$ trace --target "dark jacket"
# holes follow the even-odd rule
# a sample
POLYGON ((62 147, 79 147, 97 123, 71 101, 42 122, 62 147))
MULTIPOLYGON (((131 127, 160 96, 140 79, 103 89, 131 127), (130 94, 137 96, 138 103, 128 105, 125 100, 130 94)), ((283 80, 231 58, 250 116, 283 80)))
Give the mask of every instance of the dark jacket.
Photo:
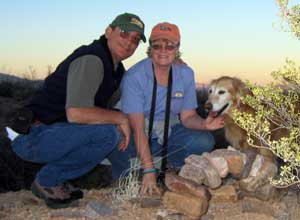
POLYGON ((104 35, 99 38, 101 39, 95 41, 89 45, 82 46, 77 49, 61 63, 53 73, 46 78, 43 86, 34 96, 29 106, 29 108, 34 112, 34 119, 46 124, 50 124, 56 122, 60 122, 67 121, 65 107, 66 101, 67 79, 69 67, 72 61, 79 57, 86 55, 93 55, 97 56, 102 60, 104 68, 104 75, 102 83, 100 85, 94 98, 94 105, 103 108, 108 108, 108 102, 113 93, 119 88, 120 82, 125 71, 123 64, 121 62, 115 72, 111 54, 107 45, 107 41, 104 35))

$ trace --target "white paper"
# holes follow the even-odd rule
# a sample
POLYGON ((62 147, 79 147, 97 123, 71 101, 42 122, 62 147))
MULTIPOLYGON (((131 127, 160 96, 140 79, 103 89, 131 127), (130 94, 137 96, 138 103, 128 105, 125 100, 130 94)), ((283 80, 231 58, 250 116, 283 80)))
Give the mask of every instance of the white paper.
POLYGON ((15 132, 15 131, 8 127, 5 127, 8 134, 8 138, 12 141, 17 137, 19 136, 19 133, 15 132))

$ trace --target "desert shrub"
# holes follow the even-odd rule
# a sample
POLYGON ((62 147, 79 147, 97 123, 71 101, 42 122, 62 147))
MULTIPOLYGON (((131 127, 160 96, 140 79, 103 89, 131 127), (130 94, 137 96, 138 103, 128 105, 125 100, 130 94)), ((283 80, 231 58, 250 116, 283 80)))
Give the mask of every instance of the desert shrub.
POLYGON ((289 0, 276 0, 276 4, 278 5, 280 11, 279 15, 281 20, 280 23, 281 29, 284 31, 291 32, 294 36, 300 40, 300 6, 299 4, 295 4, 293 5, 289 4, 289 0))
POLYGON ((234 120, 239 126, 247 131, 248 137, 248 143, 253 147, 270 149, 275 155, 281 159, 284 163, 280 168, 279 176, 271 181, 276 187, 287 187, 294 184, 298 184, 300 187, 300 176, 299 172, 300 164, 300 100, 300 65, 298 65, 294 62, 287 60, 286 65, 282 68, 272 73, 272 77, 276 80, 265 86, 261 86, 248 82, 247 85, 253 93, 253 96, 247 96, 242 98, 242 102, 251 106, 257 111, 255 115, 240 112, 236 110, 234 113, 234 120), (271 137, 271 133, 279 129, 286 131, 284 136, 277 140, 273 140, 271 137), (254 143, 254 139, 259 140, 260 144, 258 145, 254 143))
MULTIPOLYGON (((244 114, 235 110, 234 119, 239 126, 247 131, 248 137, 248 143, 254 147, 270 149, 275 155, 281 159, 284 163, 280 168, 280 174, 270 182, 277 187, 287 187, 295 184, 300 186, 300 112, 300 65, 288 59, 282 69, 273 72, 272 77, 276 81, 262 87, 248 82, 248 86, 251 90, 254 96, 247 96, 241 99, 243 102, 253 107, 256 111, 256 115, 244 114), (278 129, 286 130, 288 134, 277 140, 271 140, 271 132, 278 129), (254 144, 254 138, 260 141, 260 145, 254 144)), ((296 38, 300 40, 300 4, 291 5, 288 0, 274 0, 279 8, 279 16, 281 20, 281 30, 292 33, 296 38)))
POLYGON ((133 199, 137 199, 139 197, 139 193, 141 185, 141 183, 140 179, 142 178, 140 172, 141 168, 140 160, 137 158, 131 160, 131 166, 129 170, 124 171, 124 172, 120 177, 117 187, 115 188, 113 193, 114 201, 114 205, 117 206, 124 201, 128 201, 133 199))

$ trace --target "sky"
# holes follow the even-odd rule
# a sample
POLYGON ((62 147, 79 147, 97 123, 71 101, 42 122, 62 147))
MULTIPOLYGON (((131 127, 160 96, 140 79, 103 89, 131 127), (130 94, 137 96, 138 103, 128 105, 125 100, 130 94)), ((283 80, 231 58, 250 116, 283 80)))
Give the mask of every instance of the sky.
MULTIPOLYGON (((274 0, 180 0, 154 0, 150 1, 142 0, 111 0, 107 1, 95 0, 74 1, 68 0, 0 0, 0 72, 21 76, 27 76, 33 73, 38 78, 44 78, 50 67, 53 71, 59 63, 75 49, 81 45, 90 43, 104 33, 105 29, 117 15, 126 12, 135 13, 144 21, 146 38, 150 35, 152 27, 158 23, 166 21, 177 25, 181 33, 181 45, 182 59, 195 71, 195 78, 198 83, 206 83, 215 78, 226 75, 233 76, 263 84, 271 80, 270 73, 278 69, 284 65, 286 58, 300 62, 300 41, 287 32, 281 31, 277 5, 274 0)), ((146 49, 149 43, 141 43, 133 56, 124 62, 126 69, 146 56, 146 49)), ((300 4, 300 0, 293 0, 294 3, 300 4)))

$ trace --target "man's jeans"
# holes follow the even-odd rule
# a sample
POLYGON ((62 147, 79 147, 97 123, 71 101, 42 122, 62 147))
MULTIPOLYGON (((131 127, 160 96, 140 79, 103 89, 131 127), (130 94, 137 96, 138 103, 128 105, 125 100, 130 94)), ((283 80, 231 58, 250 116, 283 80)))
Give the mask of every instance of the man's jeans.
MULTIPOLYGON (((204 152, 208 152, 212 150, 214 146, 215 142, 212 134, 208 131, 204 131, 194 130, 186 128, 180 124, 175 124, 171 129, 171 134, 168 140, 168 154, 167 159, 169 166, 176 168, 181 168, 184 164, 184 159, 192 154, 196 154, 200 155, 204 152)), ((129 145, 125 152, 118 151, 116 148, 108 157, 112 164, 112 175, 114 179, 124 176, 128 175, 130 170, 130 158, 136 157, 136 151, 134 141, 131 137, 129 145)), ((152 158, 156 156, 161 156, 162 150, 162 146, 158 143, 157 139, 152 139, 151 150, 152 154, 152 158)))
POLYGON ((22 159, 38 163, 45 163, 46 165, 38 172, 37 177, 38 182, 43 186, 50 187, 60 185, 67 180, 76 178, 85 174, 91 170, 105 158, 115 149, 116 149, 122 138, 115 125, 85 125, 69 123, 56 123, 52 125, 46 125, 42 124, 38 125, 33 125, 28 135, 20 135, 13 141, 12 145, 13 149, 22 159))

